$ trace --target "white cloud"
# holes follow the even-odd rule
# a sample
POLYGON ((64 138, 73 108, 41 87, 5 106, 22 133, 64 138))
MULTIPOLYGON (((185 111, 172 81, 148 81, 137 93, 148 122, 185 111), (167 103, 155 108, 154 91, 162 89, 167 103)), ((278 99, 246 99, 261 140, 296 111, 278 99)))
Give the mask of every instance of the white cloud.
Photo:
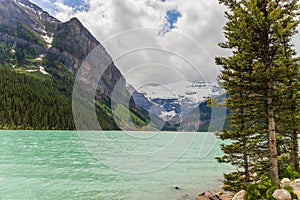
POLYGON ((297 50, 297 55, 300 56, 300 26, 298 26, 298 33, 294 38, 293 42, 295 46, 296 52, 297 50))
POLYGON ((66 21, 69 20, 70 16, 74 15, 75 13, 74 14, 74 10, 73 8, 66 5, 65 5, 63 0, 56 0, 56 2, 54 4, 55 8, 56 6, 57 11, 56 16, 54 17, 56 17, 62 21, 66 21))
MULTIPOLYGON (((56 17, 64 22, 72 17, 78 17, 81 21, 104 46, 114 59, 127 52, 127 54, 116 60, 117 66, 125 76, 128 82, 139 88, 143 83, 152 81, 164 83, 170 81, 176 81, 179 79, 199 79, 212 80, 216 78, 219 67, 214 64, 214 57, 225 55, 229 53, 217 46, 219 42, 224 41, 223 28, 225 22, 224 13, 225 7, 218 4, 218 0, 168 0, 164 2, 160 0, 85 0, 90 6, 89 11, 75 11, 70 7, 64 5, 63 0, 57 0, 54 5, 57 9, 56 17), (166 10, 175 9, 181 13, 182 17, 178 18, 174 29, 163 36, 159 36, 159 30, 165 23, 166 10), (157 50, 162 49, 167 51, 157 50)), ((295 39, 296 48, 300 53, 300 37, 298 33, 295 39)))
MULTIPOLYGON (((116 0, 112 1, 96 0, 89 0, 90 8, 89 12, 72 12, 61 0, 56 2, 58 10, 56 17, 63 21, 75 16, 79 18, 83 23, 103 44, 107 50, 114 58, 118 57, 120 53, 137 48, 148 47, 162 48, 171 51, 167 53, 141 50, 123 57, 119 60, 116 63, 129 82, 137 86, 145 81, 149 81, 154 76, 149 76, 150 65, 145 73, 140 72, 141 78, 126 73, 136 65, 151 63, 161 63, 169 66, 169 70, 173 69, 184 76, 188 79, 211 79, 215 78, 217 73, 216 68, 213 62, 213 56, 222 51, 217 47, 217 43, 222 39, 221 29, 224 22, 222 7, 218 5, 217 0, 212 1, 178 0, 163 2, 159 0, 116 0), (158 35, 159 29, 165 22, 166 11, 175 8, 181 13, 182 17, 178 19, 172 32, 166 34, 162 37, 158 35), (201 77, 193 70, 189 73, 191 65, 181 60, 180 56, 187 57, 200 72, 206 72, 205 77, 201 77), (157 29, 147 29, 136 31, 123 32, 142 27, 146 28, 152 27, 157 29), (198 46, 186 37, 191 37, 202 46, 198 46), (110 36, 124 32, 113 38, 110 36), (170 52, 175 52, 179 55, 175 56, 170 52), (181 34, 174 34, 177 32, 181 34)), ((175 79, 169 76, 166 69, 159 71, 153 68, 153 74, 158 73, 163 83, 167 80, 173 81, 175 79)))

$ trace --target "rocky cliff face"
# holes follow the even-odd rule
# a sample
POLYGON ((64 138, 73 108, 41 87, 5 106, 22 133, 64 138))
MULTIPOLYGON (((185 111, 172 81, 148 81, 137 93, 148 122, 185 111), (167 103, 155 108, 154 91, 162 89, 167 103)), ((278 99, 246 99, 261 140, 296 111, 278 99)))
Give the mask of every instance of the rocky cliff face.
POLYGON ((58 23, 60 23, 58 20, 50 16, 49 14, 27 0, 0 0, 0 39, 1 43, 12 43, 15 48, 23 48, 30 49, 30 56, 36 56, 45 52, 46 43, 43 38, 50 37, 54 32, 58 23))
MULTIPOLYGON (((52 55, 64 64, 64 65, 68 67, 69 71, 73 74, 75 74, 82 62, 85 58, 94 48, 100 44, 89 32, 81 23, 77 18, 72 18, 71 20, 65 23, 59 23, 53 37, 52 47, 49 49, 49 53, 54 54, 52 55)), ((108 56, 107 54, 103 56, 108 56)))
MULTIPOLYGON (((68 72, 75 76, 77 71, 88 54, 96 47, 100 45, 103 49, 103 51, 100 59, 111 59, 109 55, 101 45, 95 38, 81 23, 76 17, 64 23, 51 16, 40 8, 28 0, 0 0, 0 42, 5 43, 7 42, 12 43, 15 48, 22 48, 26 47, 34 49, 28 56, 34 58, 39 57, 48 59, 47 62, 50 66, 45 66, 49 73, 54 72, 62 76, 66 73, 62 66, 66 67, 68 72)), ((124 95, 130 96, 125 87, 125 79, 117 68, 113 63, 108 66, 101 79, 100 86, 101 93, 108 95, 111 93, 116 83, 120 80, 124 95)))
POLYGON ((46 12, 28 0, 0 0, 0 18, 1 24, 5 24, 11 26, 18 26, 19 22, 26 25, 40 34, 53 34, 55 30, 58 23, 61 23, 57 19, 51 16, 46 12))

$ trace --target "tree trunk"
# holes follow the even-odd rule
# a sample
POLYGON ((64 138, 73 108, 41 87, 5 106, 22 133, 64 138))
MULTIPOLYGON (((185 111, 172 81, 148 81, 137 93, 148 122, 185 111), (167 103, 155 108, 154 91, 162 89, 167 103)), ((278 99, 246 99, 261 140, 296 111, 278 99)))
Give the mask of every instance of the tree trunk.
POLYGON ((248 154, 247 153, 243 153, 244 164, 245 174, 245 183, 247 186, 250 182, 250 178, 249 169, 248 154))
MULTIPOLYGON (((246 149, 247 149, 247 141, 246 136, 243 136, 242 142, 243 144, 244 150, 243 155, 244 169, 245 181, 245 185, 248 185, 250 182, 249 164, 248 157, 249 157, 248 153, 246 149)), ((244 116, 244 109, 242 106, 241 110, 242 116, 241 116, 243 119, 241 130, 244 131, 245 131, 245 126, 244 124, 245 122, 243 114, 244 116)), ((243 95, 241 94, 240 93, 240 98, 243 99, 243 95)))
POLYGON ((299 150, 298 141, 299 137, 298 139, 298 133, 296 129, 294 129, 292 135, 292 161, 294 165, 295 171, 300 172, 299 162, 298 155, 299 150))
POLYGON ((277 161, 277 150, 276 137, 275 126, 275 122, 274 118, 275 114, 273 106, 272 91, 272 85, 270 82, 266 85, 268 85, 268 95, 267 99, 268 109, 268 131, 269 141, 270 157, 270 161, 271 167, 270 172, 272 183, 278 186, 279 186, 278 164, 277 161))

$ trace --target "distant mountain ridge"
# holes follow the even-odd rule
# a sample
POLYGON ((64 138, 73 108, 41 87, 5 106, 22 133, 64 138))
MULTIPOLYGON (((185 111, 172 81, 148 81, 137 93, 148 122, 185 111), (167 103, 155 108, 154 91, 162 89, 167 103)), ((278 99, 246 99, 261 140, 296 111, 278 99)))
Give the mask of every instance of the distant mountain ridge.
MULTIPOLYGON (((147 85, 148 88, 141 88, 140 91, 136 91, 131 85, 127 85, 127 88, 130 92, 137 105, 147 110, 152 114, 162 119, 166 122, 163 130, 182 131, 207 131, 211 122, 215 123, 216 121, 215 116, 212 116, 212 109, 207 105, 206 98, 211 97, 217 97, 221 95, 225 92, 217 83, 212 81, 208 82, 202 81, 183 81, 162 85, 152 84, 154 85, 147 85), (173 98, 169 97, 171 91, 173 98)), ((216 110, 222 111, 222 109, 214 108, 216 110)), ((212 128, 212 130, 218 130, 216 129, 212 128)))

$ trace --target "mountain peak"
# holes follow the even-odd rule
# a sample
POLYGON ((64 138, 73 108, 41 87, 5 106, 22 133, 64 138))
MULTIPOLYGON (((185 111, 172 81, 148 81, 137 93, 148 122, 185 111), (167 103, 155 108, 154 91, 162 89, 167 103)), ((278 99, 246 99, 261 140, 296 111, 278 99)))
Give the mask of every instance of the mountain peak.
POLYGON ((85 33, 85 34, 90 36, 90 38, 91 38, 95 41, 96 39, 92 35, 83 25, 78 18, 74 17, 72 18, 68 21, 64 23, 63 24, 64 27, 68 27, 72 29, 79 29, 76 31, 79 31, 85 33))
MULTIPOLYGON (((81 36, 85 36, 87 38, 93 43, 97 44, 98 45, 99 43, 95 37, 87 30, 79 20, 78 18, 74 17, 68 21, 59 25, 57 29, 57 33, 65 32, 72 36, 73 38, 79 35, 81 36)), ((81 41, 84 38, 80 38, 81 41)), ((88 50, 91 51, 91 49, 88 50)), ((79 41, 79 38, 78 39, 79 41)))
POLYGON ((15 0, 13 1, 18 2, 30 5, 33 4, 28 0, 15 0))
POLYGON ((81 23, 78 18, 74 17, 70 19, 69 22, 72 23, 76 23, 81 24, 81 23))

